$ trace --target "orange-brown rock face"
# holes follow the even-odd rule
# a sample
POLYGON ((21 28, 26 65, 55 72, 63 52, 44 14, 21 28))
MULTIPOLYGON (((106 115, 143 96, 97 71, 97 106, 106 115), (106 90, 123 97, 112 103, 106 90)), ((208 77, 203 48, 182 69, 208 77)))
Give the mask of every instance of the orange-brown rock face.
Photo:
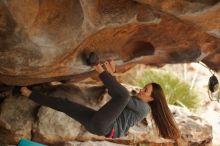
POLYGON ((42 1, 38 0, 4 0, 0 2, 0 82, 11 85, 27 85, 52 81, 72 79, 73 80, 82 79, 93 74, 92 68, 85 63, 84 55, 95 50, 102 60, 113 58, 118 66, 118 70, 123 71, 139 63, 154 65, 160 65, 168 63, 177 63, 192 62, 197 60, 201 60, 213 69, 220 70, 220 3, 214 0, 205 1, 205 2, 185 0, 179 1, 169 1, 165 2, 146 0, 138 0, 134 1, 130 0, 66 0, 58 1, 46 0, 42 1))

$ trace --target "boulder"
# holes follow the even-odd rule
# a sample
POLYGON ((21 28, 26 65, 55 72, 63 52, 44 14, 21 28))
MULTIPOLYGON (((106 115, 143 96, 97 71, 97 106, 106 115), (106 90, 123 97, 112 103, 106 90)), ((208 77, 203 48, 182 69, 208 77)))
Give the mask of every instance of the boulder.
POLYGON ((211 146, 212 144, 213 135, 212 134, 212 127, 209 122, 205 119, 201 118, 200 116, 193 113, 188 110, 188 109, 172 105, 169 106, 172 112, 181 132, 181 136, 184 141, 186 144, 187 145, 202 145, 211 146))
POLYGON ((16 98, 18 97, 11 97, 13 96, 6 98, 3 102, 0 107, 1 108, 0 113, 0 144, 17 144, 20 139, 23 138, 30 139, 32 136, 32 126, 36 118, 35 113, 36 115, 37 105, 33 102, 31 101, 26 98, 22 97, 16 98))
POLYGON ((50 108, 45 107, 41 107, 39 111, 38 112, 38 119, 35 123, 34 127, 33 128, 33 139, 34 141, 38 141, 44 143, 49 143, 51 144, 60 142, 67 141, 75 140, 81 130, 81 124, 76 121, 70 117, 69 117, 63 113, 56 111, 50 108))
POLYGON ((54 81, 67 81, 65 80, 79 81, 90 76, 95 76, 94 69, 85 62, 87 54, 94 51, 100 56, 101 61, 111 58, 116 62, 118 71, 123 72, 137 64, 146 64, 159 66, 170 63, 179 63, 192 62, 201 60, 213 69, 219 70, 219 58, 220 46, 219 31, 220 23, 218 18, 219 14, 220 4, 214 0, 210 0, 206 2, 184 0, 178 1, 169 1, 165 2, 145 0, 78 0, 68 0, 56 1, 46 0, 42 1, 38 0, 24 0, 20 1, 12 0, 2 0, 0 6, 0 82, 9 85, 29 85, 54 81))

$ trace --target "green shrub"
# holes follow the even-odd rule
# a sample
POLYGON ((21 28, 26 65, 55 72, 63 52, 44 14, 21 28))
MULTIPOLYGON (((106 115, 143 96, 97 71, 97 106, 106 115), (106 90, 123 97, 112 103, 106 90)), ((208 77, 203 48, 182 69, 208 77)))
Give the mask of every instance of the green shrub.
POLYGON ((145 69, 142 71, 143 72, 138 74, 130 73, 127 74, 127 78, 124 81, 130 84, 141 87, 141 88, 145 86, 148 83, 154 82, 159 83, 162 87, 166 96, 168 103, 171 104, 182 106, 184 106, 192 110, 197 108, 198 106, 198 96, 194 90, 194 89, 191 90, 189 84, 180 79, 176 76, 170 72, 165 71, 160 69, 145 69))

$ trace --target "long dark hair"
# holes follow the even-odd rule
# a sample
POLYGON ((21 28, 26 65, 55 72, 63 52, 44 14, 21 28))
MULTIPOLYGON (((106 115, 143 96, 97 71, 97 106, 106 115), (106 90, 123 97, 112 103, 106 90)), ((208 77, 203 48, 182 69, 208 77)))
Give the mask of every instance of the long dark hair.
POLYGON ((152 116, 156 125, 159 130, 160 135, 164 138, 173 139, 175 140, 179 138, 180 136, 180 132, 178 128, 171 112, 169 108, 163 91, 160 85, 156 83, 152 83, 153 89, 151 95, 154 99, 153 101, 149 102, 152 112, 152 116))

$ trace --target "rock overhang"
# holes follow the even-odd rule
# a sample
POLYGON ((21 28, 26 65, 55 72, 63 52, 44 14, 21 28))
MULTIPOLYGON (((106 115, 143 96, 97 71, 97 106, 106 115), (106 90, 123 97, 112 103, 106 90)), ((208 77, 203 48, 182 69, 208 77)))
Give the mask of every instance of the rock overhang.
POLYGON ((183 63, 201 60, 214 70, 219 70, 220 66, 220 55, 219 36, 210 32, 219 30, 220 26, 219 19, 212 19, 220 16, 220 4, 213 2, 203 4, 202 12, 192 12, 193 7, 199 9, 196 3, 184 1, 185 7, 188 6, 191 13, 174 13, 178 10, 174 10, 170 9, 168 13, 165 6, 155 7, 155 4, 147 1, 128 1, 124 0, 116 1, 105 0, 88 1, 80 0, 68 1, 68 0, 53 2, 48 0, 41 2, 38 0, 33 1, 29 0, 24 2, 10 1, 4 1, 0 2, 0 9, 1 13, 0 22, 0 81, 6 84, 13 85, 28 85, 53 81, 74 80, 80 80, 95 74, 91 67, 86 64, 82 54, 94 51, 100 56, 101 60, 112 58, 118 66, 118 71, 124 71, 130 68, 136 64, 142 64, 157 65, 173 63, 183 63))

